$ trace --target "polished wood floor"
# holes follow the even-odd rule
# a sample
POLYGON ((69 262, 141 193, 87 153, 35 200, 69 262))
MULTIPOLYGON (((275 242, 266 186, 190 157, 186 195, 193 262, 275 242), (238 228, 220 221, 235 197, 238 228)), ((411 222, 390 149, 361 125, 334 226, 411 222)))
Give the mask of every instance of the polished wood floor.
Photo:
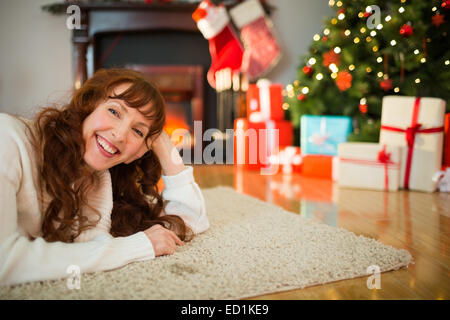
POLYGON ((221 185, 229 186, 240 192, 280 206, 287 210, 327 224, 340 227, 358 234, 377 239, 383 243, 394 247, 407 249, 413 257, 415 263, 404 269, 381 274, 381 289, 367 289, 367 277, 345 280, 329 284, 259 296, 253 299, 440 299, 450 299, 450 263, 449 254, 450 240, 450 193, 437 193, 431 194, 411 191, 385 192, 338 188, 336 184, 329 180, 307 178, 297 174, 264 176, 255 171, 240 170, 232 165, 194 165, 194 174, 197 182, 201 188, 210 188, 221 185))

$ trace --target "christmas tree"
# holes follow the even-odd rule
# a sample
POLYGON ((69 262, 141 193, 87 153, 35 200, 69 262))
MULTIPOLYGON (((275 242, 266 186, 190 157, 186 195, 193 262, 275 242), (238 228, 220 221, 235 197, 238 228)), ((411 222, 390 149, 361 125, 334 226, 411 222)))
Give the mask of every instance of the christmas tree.
MULTIPOLYGON (((349 115, 353 118, 354 131, 349 137, 349 141, 360 141, 377 142, 379 134, 382 97, 386 95, 397 95, 438 97, 447 101, 447 110, 450 110, 450 42, 448 37, 450 25, 450 0, 367 0, 330 0, 328 4, 336 10, 336 16, 326 20, 322 34, 315 34, 307 55, 301 58, 297 79, 286 86, 284 107, 296 130, 295 139, 299 138, 300 117, 304 114, 349 115)), ((297 139, 294 144, 300 145, 297 139)))

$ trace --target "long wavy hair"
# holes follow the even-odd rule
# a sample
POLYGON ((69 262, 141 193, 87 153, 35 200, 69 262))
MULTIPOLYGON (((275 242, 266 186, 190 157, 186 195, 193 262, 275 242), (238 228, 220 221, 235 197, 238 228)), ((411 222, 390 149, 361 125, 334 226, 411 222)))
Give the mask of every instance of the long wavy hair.
MULTIPOLYGON (((96 222, 89 221, 82 211, 83 205, 87 205, 87 196, 89 189, 99 183, 99 175, 87 166, 84 160, 85 144, 82 134, 82 125, 87 116, 103 101, 109 98, 122 99, 129 107, 138 108, 151 102, 152 107, 149 113, 144 115, 153 122, 145 140, 146 144, 162 132, 165 121, 165 105, 164 100, 158 89, 142 74, 136 71, 124 69, 103 69, 98 71, 79 89, 75 91, 70 102, 61 108, 47 107, 37 114, 30 128, 32 135, 32 143, 36 151, 40 189, 45 190, 51 199, 43 215, 42 230, 44 239, 49 242, 57 241, 72 242, 81 232, 95 226, 100 219, 100 212, 96 222), (129 88, 120 94, 111 96, 116 86, 130 82, 129 88)), ((119 164, 109 169, 111 175, 113 192, 113 207, 111 217, 111 235, 115 237, 128 236, 157 224, 172 230, 184 241, 192 240, 193 232, 180 217, 175 215, 160 215, 165 205, 157 185, 162 173, 160 161, 151 149, 140 158, 128 164, 119 164)))

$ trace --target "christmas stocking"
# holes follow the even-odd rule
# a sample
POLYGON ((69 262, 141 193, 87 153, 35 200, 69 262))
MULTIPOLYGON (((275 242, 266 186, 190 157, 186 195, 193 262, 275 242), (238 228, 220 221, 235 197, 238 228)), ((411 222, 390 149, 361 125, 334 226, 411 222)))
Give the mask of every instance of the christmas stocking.
POLYGON ((281 56, 281 52, 273 33, 272 22, 266 16, 263 8, 258 0, 248 0, 230 9, 230 14, 236 27, 240 29, 241 36, 245 49, 242 64, 242 71, 246 73, 249 80, 255 80, 264 75, 277 64, 281 56))
POLYGON ((244 49, 231 25, 226 9, 223 5, 216 6, 209 0, 203 0, 195 11, 192 16, 196 22, 199 29, 203 35, 209 42, 209 48, 212 62, 207 74, 207 78, 210 85, 216 89, 216 84, 215 75, 217 71, 228 68, 233 72, 240 72, 241 68, 243 53, 244 49))

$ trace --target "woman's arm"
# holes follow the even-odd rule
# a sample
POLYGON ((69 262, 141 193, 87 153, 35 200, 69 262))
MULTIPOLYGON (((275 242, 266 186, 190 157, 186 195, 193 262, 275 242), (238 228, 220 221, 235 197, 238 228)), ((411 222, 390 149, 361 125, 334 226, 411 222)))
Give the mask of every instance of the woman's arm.
POLYGON ((171 214, 180 216, 188 226, 192 229, 195 234, 201 233, 209 228, 209 221, 206 214, 206 207, 203 195, 193 176, 193 166, 185 166, 179 153, 171 141, 168 135, 163 131, 159 137, 154 141, 152 147, 161 164, 163 172, 162 178, 164 182, 164 189, 162 193, 163 200, 168 201, 162 214, 171 214))
POLYGON ((162 195, 164 200, 168 201, 164 210, 165 214, 171 214, 180 216, 191 229, 196 234, 206 231, 210 226, 208 218, 206 214, 206 204, 201 190, 195 181, 193 175, 193 166, 187 166, 186 169, 176 175, 170 176, 162 176, 165 186, 162 195))

